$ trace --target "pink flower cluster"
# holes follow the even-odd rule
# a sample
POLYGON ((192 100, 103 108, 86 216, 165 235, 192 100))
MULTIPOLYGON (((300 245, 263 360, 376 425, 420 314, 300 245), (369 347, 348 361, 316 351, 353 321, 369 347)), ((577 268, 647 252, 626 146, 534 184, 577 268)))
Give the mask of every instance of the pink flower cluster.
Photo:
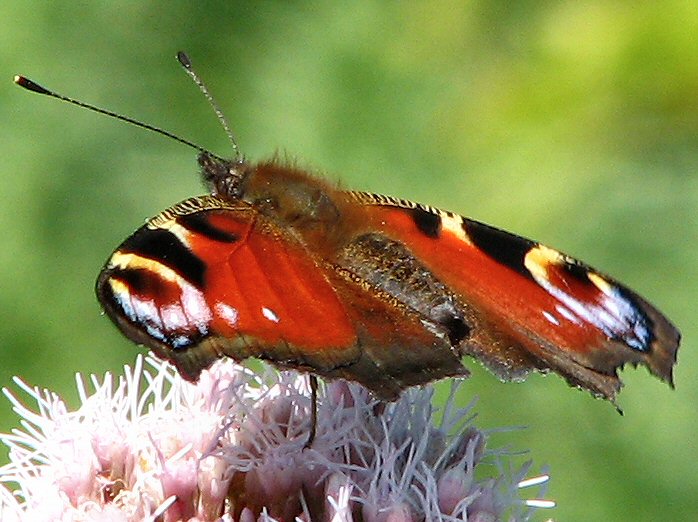
POLYGON ((4 521, 102 520, 125 521, 148 520, 179 521, 349 521, 383 522, 457 520, 488 522, 503 520, 528 520, 535 508, 555 505, 547 500, 521 500, 519 488, 539 485, 547 481, 547 475, 524 480, 531 463, 514 472, 506 468, 507 454, 488 449, 486 434, 472 426, 471 408, 457 409, 453 401, 456 385, 436 427, 431 387, 409 390, 395 403, 386 404, 373 400, 362 387, 341 381, 319 388, 317 434, 312 446, 305 448, 310 428, 310 401, 306 377, 267 370, 257 374, 230 361, 219 361, 194 384, 183 381, 169 365, 147 357, 148 370, 141 359, 115 381, 109 373, 101 380, 91 376, 91 393, 78 375, 80 408, 70 412, 61 398, 52 392, 29 387, 17 378, 14 382, 36 402, 35 412, 4 390, 22 420, 22 427, 0 437, 9 450, 10 463, 0 469, 0 518, 4 521))

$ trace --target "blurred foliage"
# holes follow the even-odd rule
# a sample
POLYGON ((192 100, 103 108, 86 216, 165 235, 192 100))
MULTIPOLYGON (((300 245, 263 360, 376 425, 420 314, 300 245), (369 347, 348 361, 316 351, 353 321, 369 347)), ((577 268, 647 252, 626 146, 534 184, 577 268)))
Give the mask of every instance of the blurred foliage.
MULTIPOLYGON (((200 193, 194 153, 174 142, 18 89, 9 80, 19 72, 62 92, 163 127, 224 154, 231 149, 205 101, 172 58, 178 49, 187 50, 229 118, 248 158, 263 158, 280 151, 350 187, 397 195, 444 207, 548 243, 615 275, 659 305, 681 327, 685 338, 673 392, 641 371, 624 372, 623 418, 610 406, 566 386, 559 378, 534 376, 525 385, 501 384, 471 361, 475 374, 464 390, 479 397, 480 427, 528 425, 525 431, 495 436, 515 448, 529 448, 537 464, 550 464, 553 478, 549 493, 560 505, 552 514, 556 520, 686 520, 698 518, 696 332, 692 319, 698 287, 698 218, 698 6, 693 2, 521 2, 444 0, 429 2, 345 2, 55 3, 10 1, 1 3, 0 67, 6 80, 0 86, 0 146, 2 161, 0 222, 3 238, 0 253, 0 384, 10 385, 12 375, 63 392, 74 401, 73 373, 115 371, 133 360, 135 350, 102 316, 93 294, 93 282, 107 255, 146 218, 186 196, 200 193)), ((6 401, 0 404, 0 431, 17 425, 6 401)))

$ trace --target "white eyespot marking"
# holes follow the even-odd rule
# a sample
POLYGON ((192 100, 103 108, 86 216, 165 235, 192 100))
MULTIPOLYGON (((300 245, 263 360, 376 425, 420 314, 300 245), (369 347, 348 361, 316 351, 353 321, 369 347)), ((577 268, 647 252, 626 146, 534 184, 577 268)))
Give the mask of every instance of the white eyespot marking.
POLYGON ((559 320, 552 314, 549 312, 544 310, 542 313, 548 322, 556 326, 559 326, 560 324, 559 320))
POLYGON ((180 284, 181 294, 180 300, 182 305, 182 309, 190 324, 194 324, 202 334, 207 333, 208 326, 212 319, 212 314, 205 297, 203 293, 193 286, 184 280, 182 280, 182 284, 180 284))
POLYGON ((600 312, 597 304, 578 300, 576 296, 569 293, 567 288, 562 288, 551 283, 548 273, 549 266, 563 266, 570 262, 564 255, 557 251, 543 245, 539 245, 529 250, 524 259, 524 264, 538 284, 560 303, 556 308, 563 317, 576 324, 587 323, 602 327, 599 323, 598 316, 600 312))
POLYGON ((645 351, 652 336, 651 330, 647 323, 639 312, 636 304, 620 291, 618 287, 597 274, 591 272, 587 274, 589 279, 603 295, 600 302, 606 313, 602 317, 608 328, 614 332, 623 331, 625 336, 623 340, 634 349, 645 351))
POLYGON ((566 307, 560 304, 555 306, 559 314, 569 321, 575 324, 580 324, 579 318, 570 310, 566 307))
POLYGON ((266 307, 262 307, 262 313, 265 318, 275 323, 279 323, 280 319, 276 313, 272 310, 266 307))
POLYGON ((239 312, 234 308, 224 303, 216 303, 215 308, 219 315, 232 327, 236 327, 238 322, 239 316, 239 312))
POLYGON ((130 287, 122 281, 113 278, 109 278, 109 284, 114 298, 120 307, 123 313, 132 321, 140 325, 147 330, 150 335, 161 341, 165 339, 163 318, 155 302, 151 299, 145 299, 140 296, 133 294, 130 287))
POLYGON ((144 300, 131 296, 132 311, 134 315, 133 320, 146 328, 150 334, 160 339, 164 339, 164 330, 162 318, 156 305, 153 300, 144 300))
POLYGON ((568 276, 567 272, 576 262, 572 259, 552 249, 540 245, 527 252, 524 263, 537 284, 557 300, 556 310, 561 317, 579 326, 591 325, 599 330, 610 339, 622 337, 623 342, 635 349, 644 349, 649 334, 645 323, 638 314, 635 304, 621 292, 619 288, 596 273, 585 271, 588 282, 595 286, 599 293, 590 297, 581 297, 572 291, 573 284, 584 284, 584 282, 574 280, 579 276, 568 276), (557 277, 552 282, 549 276, 553 272, 557 277), (562 267, 557 270, 552 267, 562 267))
POLYGON ((173 330, 184 329, 187 325, 187 317, 179 304, 171 305, 162 306, 161 313, 163 323, 168 329, 173 330))
POLYGON ((143 270, 149 273, 151 277, 157 277, 166 282, 175 285, 179 292, 179 301, 161 304, 136 293, 124 282, 111 278, 109 284, 125 315, 145 328, 151 336, 161 340, 183 328, 195 326, 203 335, 207 332, 212 315, 204 294, 169 267, 155 260, 135 254, 116 252, 110 260, 109 268, 119 268, 123 270, 143 270))
POLYGON ((110 277, 108 281, 112 293, 115 299, 121 307, 123 312, 129 319, 134 320, 136 318, 132 303, 131 303, 129 287, 121 281, 110 277))

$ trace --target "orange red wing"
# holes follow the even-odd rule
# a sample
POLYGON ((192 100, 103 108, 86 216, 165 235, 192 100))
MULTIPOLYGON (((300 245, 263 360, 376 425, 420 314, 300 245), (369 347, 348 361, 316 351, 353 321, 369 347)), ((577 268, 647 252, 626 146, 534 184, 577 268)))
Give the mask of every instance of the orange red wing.
POLYGON ((407 386, 424 383, 448 375, 465 375, 458 354, 439 334, 424 328, 421 317, 391 298, 363 285, 353 274, 316 257, 288 231, 280 228, 247 203, 226 201, 210 195, 183 201, 148 222, 121 245, 111 257, 97 282, 97 293, 108 314, 130 338, 155 350, 160 356, 172 360, 184 376, 192 380, 215 359, 225 355, 241 360, 247 357, 265 358, 283 367, 306 369, 327 377, 344 377, 361 382, 385 399, 393 399, 407 386))
POLYGON ((478 222, 432 208, 401 200, 363 193, 347 193, 350 199, 363 206, 364 221, 375 231, 402 243, 437 277, 460 298, 474 331, 462 349, 478 358, 504 379, 521 378, 531 369, 554 370, 570 382, 612 400, 621 386, 616 370, 626 363, 646 365, 653 374, 670 383, 680 336, 675 327, 654 307, 628 288, 588 266, 548 247, 478 222))

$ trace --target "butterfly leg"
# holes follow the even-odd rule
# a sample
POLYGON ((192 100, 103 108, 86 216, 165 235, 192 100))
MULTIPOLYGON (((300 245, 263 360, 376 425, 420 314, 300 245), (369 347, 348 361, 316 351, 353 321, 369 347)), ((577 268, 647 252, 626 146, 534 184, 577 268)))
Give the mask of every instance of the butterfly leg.
POLYGON ((313 373, 308 375, 311 394, 311 425, 309 435, 304 447, 304 449, 310 448, 316 435, 317 421, 317 394, 318 382, 317 378, 313 373))

